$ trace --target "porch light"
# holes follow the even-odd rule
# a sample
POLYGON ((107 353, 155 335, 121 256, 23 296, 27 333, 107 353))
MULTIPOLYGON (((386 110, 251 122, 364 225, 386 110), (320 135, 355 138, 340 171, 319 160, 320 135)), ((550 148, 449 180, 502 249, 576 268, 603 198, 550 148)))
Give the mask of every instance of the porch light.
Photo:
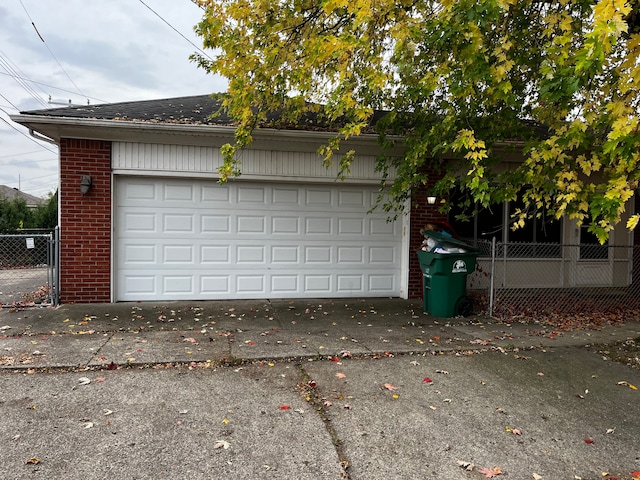
POLYGON ((427 203, 430 205, 434 205, 436 202, 436 196, 427 196, 427 203))
POLYGON ((81 177, 80 186, 80 190, 82 194, 83 195, 87 194, 89 191, 92 185, 92 177, 88 175, 84 175, 82 176, 81 177))

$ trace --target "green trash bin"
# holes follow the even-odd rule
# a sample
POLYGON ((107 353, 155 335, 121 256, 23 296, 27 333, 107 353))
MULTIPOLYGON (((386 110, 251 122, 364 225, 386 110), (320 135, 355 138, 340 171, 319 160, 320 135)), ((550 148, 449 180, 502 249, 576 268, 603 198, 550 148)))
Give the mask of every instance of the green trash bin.
POLYGON ((452 249, 451 253, 438 253, 439 250, 432 249, 432 251, 418 250, 417 255, 423 275, 423 310, 435 316, 447 318, 459 315, 466 316, 472 313, 472 302, 466 295, 466 285, 467 275, 475 270, 476 260, 480 251, 460 241, 441 233, 433 231, 423 231, 424 235, 436 240, 438 247, 444 250, 452 249))

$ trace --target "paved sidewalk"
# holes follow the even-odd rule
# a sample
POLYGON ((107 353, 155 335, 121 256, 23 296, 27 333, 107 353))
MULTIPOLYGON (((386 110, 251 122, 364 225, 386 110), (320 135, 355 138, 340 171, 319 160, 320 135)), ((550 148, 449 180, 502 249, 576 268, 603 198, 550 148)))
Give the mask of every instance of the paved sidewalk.
POLYGON ((505 349, 609 343, 640 336, 640 323, 632 322, 619 326, 607 326, 599 331, 587 330, 567 332, 554 331, 545 325, 516 323, 508 324, 484 317, 441 319, 423 313, 421 302, 398 299, 332 300, 262 300, 232 301, 63 305, 57 308, 36 308, 15 312, 5 309, 0 311, 0 368, 74 368, 125 365, 133 366, 168 363, 233 362, 274 359, 340 356, 347 352, 353 356, 459 351, 498 348, 505 349))

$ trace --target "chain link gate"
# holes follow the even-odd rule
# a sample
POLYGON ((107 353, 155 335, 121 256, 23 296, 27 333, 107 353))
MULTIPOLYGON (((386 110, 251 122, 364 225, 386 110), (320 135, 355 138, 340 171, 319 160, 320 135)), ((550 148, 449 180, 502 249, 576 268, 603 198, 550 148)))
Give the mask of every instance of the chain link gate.
POLYGON ((0 234, 0 306, 5 307, 21 307, 58 305, 58 249, 59 229, 51 233, 34 233, 0 234))

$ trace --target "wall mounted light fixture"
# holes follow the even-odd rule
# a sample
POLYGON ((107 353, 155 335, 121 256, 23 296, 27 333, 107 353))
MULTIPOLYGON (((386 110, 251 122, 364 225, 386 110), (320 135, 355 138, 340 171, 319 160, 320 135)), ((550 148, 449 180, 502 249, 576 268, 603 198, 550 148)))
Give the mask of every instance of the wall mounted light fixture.
POLYGON ((83 195, 87 194, 91 188, 92 186, 92 177, 88 175, 84 175, 82 176, 81 177, 80 186, 80 190, 82 194, 83 195))
POLYGON ((436 196, 427 196, 427 203, 430 205, 434 205, 436 202, 436 196))

